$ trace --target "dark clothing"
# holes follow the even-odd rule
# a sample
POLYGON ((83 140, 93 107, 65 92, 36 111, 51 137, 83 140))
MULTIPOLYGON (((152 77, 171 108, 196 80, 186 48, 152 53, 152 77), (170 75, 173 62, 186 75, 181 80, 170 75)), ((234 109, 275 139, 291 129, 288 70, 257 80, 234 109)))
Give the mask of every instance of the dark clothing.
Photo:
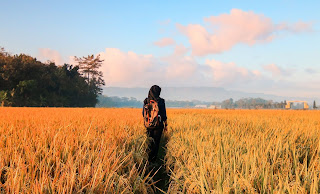
POLYGON ((158 127, 160 128, 148 129, 147 127, 147 135, 152 138, 149 143, 148 149, 149 155, 149 159, 148 157, 149 162, 154 162, 156 160, 159 148, 161 137, 163 131, 163 127, 158 127))
MULTIPOLYGON (((159 127, 153 128, 152 129, 148 128, 147 129, 147 133, 148 137, 153 138, 150 140, 149 147, 149 162, 151 162, 155 161, 158 153, 160 142, 161 137, 164 127, 164 123, 167 119, 165 103, 165 100, 159 97, 160 95, 161 89, 159 86, 155 85, 150 88, 148 95, 148 99, 147 97, 144 101, 144 105, 148 104, 150 100, 155 100, 158 104, 159 110, 158 114, 160 115, 161 119, 159 127)), ((144 109, 143 107, 142 114, 144 117, 144 109)))
POLYGON ((155 85, 153 85, 150 89, 148 95, 148 99, 153 100, 159 101, 158 100, 161 92, 161 88, 159 86, 155 85))

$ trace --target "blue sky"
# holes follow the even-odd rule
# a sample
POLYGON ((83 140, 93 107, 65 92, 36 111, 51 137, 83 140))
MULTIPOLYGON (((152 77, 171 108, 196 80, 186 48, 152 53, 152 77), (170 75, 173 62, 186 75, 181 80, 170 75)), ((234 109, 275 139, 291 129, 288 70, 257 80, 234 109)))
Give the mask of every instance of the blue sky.
POLYGON ((0 13, 1 23, 0 36, 0 45, 12 54, 25 53, 34 56, 43 61, 50 60, 54 61, 58 64, 67 63, 73 63, 72 56, 84 56, 90 54, 99 54, 105 61, 102 68, 108 86, 135 87, 147 87, 156 83, 165 86, 206 86, 221 87, 250 92, 262 92, 270 94, 289 96, 320 97, 320 26, 319 1, 293 1, 289 0, 277 1, 123 1, 48 1, 12 1, 0 0, 0 13))

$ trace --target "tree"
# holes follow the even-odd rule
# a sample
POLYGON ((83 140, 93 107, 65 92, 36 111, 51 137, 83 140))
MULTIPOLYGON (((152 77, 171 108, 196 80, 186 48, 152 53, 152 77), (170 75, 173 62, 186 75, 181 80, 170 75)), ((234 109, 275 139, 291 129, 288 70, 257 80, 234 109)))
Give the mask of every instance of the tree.
POLYGON ((316 103, 314 99, 313 105, 313 109, 317 109, 316 103))
POLYGON ((222 107, 228 109, 229 108, 233 108, 233 100, 231 97, 230 99, 224 100, 222 103, 222 107))
POLYGON ((75 56, 75 61, 79 63, 78 64, 79 69, 81 72, 85 77, 88 84, 88 89, 90 94, 94 95, 95 101, 91 103, 95 105, 98 101, 98 95, 102 94, 102 86, 106 84, 105 83, 103 79, 102 80, 103 75, 101 71, 99 71, 100 66, 101 67, 103 60, 100 59, 100 55, 97 55, 97 57, 94 57, 94 55, 88 55, 87 57, 83 57, 79 58, 75 56))
POLYGON ((105 85, 105 83, 103 79, 102 80, 103 75, 101 71, 99 71, 99 69, 101 66, 104 60, 102 60, 100 59, 100 55, 97 55, 97 57, 94 57, 94 55, 88 55, 87 57, 83 57, 79 58, 75 56, 75 60, 78 64, 80 71, 84 74, 90 86, 93 81, 94 86, 97 86, 98 91, 102 91, 98 89, 103 85, 105 85))
POLYGON ((79 67, 66 64, 62 66, 56 66, 53 62, 45 64, 30 56, 24 54, 16 55, 11 55, 2 48, 0 46, 0 106, 28 106, 71 107, 94 107, 97 102, 97 94, 99 91, 99 81, 100 82, 98 77, 91 76, 90 83, 87 78, 83 77, 79 71, 79 67))
POLYGON ((2 47, 0 47, 0 57, 5 57, 9 56, 9 53, 5 51, 6 50, 2 47))

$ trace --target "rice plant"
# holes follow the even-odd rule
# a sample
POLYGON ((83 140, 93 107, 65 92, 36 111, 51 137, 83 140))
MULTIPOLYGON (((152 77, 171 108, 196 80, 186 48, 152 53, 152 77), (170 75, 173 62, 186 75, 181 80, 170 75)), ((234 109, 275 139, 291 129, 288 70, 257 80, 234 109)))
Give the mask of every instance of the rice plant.
POLYGON ((320 193, 320 111, 294 111, 272 110, 176 110, 169 113, 171 127, 167 135, 170 139, 167 148, 167 165, 168 171, 172 175, 168 193, 275 193, 320 193))
POLYGON ((144 132, 144 128, 141 124, 141 119, 136 116, 137 110, 129 109, 124 110, 120 109, 68 108, 0 108, 0 187, 2 191, 13 193, 72 193, 76 192, 93 193, 152 193, 154 189, 152 187, 153 183, 152 179, 146 171, 147 156, 146 152, 147 138, 144 132))

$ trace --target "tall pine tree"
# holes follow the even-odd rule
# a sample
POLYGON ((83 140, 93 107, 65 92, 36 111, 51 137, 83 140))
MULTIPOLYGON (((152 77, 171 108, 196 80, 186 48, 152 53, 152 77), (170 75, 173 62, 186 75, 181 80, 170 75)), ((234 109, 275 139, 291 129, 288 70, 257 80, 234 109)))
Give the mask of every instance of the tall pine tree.
POLYGON ((94 55, 88 55, 87 57, 83 57, 79 58, 75 56, 75 60, 78 64, 79 68, 81 72, 85 76, 86 80, 88 83, 91 91, 95 93, 96 95, 101 94, 102 90, 101 86, 105 85, 105 83, 103 79, 102 80, 103 75, 101 71, 99 71, 99 69, 101 66, 103 62, 104 61, 100 59, 100 55, 97 55, 95 58, 94 55))

